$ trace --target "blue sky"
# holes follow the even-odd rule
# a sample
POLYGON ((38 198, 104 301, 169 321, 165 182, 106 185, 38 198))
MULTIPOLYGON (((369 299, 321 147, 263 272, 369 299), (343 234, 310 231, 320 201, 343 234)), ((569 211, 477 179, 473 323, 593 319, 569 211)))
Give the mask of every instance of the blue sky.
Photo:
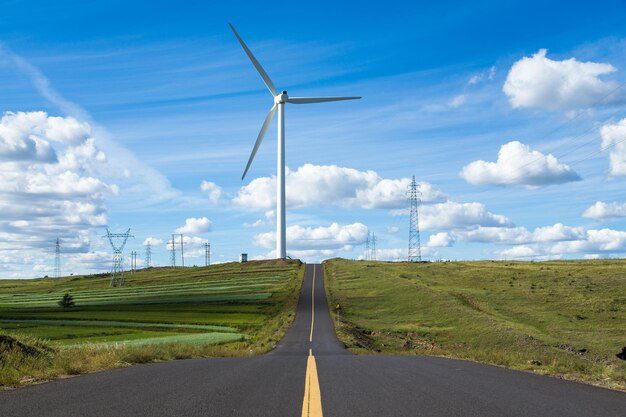
POLYGON ((626 7, 623 1, 573 2, 479 2, 415 3, 314 2, 306 6, 275 2, 264 7, 244 2, 213 4, 206 2, 36 2, 4 1, 0 18, 0 147, 0 238, 2 278, 40 276, 52 273, 56 236, 63 242, 63 273, 103 272, 110 268, 111 254, 103 235, 107 224, 114 233, 131 228, 134 236, 124 252, 138 251, 141 264, 147 238, 153 243, 153 265, 168 265, 167 239, 177 230, 187 236, 186 264, 204 264, 202 243, 211 242, 214 262, 235 260, 242 251, 254 258, 272 257, 274 226, 275 123, 270 129, 245 181, 239 179, 272 99, 228 27, 232 22, 277 85, 293 95, 362 95, 361 101, 287 107, 288 254, 311 261, 336 256, 362 258, 367 232, 376 233, 380 260, 406 258, 408 222, 404 192, 412 174, 421 184, 424 202, 420 210, 424 259, 543 259, 623 256, 626 251, 626 197, 623 192, 626 178, 626 35, 623 23, 626 7))

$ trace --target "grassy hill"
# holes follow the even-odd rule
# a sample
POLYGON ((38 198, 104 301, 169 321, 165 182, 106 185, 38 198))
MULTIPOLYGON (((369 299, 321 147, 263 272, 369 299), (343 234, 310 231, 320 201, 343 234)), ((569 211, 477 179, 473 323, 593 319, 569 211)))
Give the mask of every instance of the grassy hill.
POLYGON ((125 286, 110 288, 108 274, 66 277, 58 279, 0 280, 0 386, 12 386, 53 377, 134 363, 187 357, 248 355, 268 351, 280 339, 292 321, 304 269, 299 261, 263 261, 259 262, 221 264, 208 267, 178 268, 151 268, 125 274, 125 286), (74 307, 59 307, 58 302, 68 293, 73 297, 74 307))
POLYGON ((626 389, 626 362, 615 356, 626 346, 626 260, 615 260, 531 262, 513 262, 389 263, 333 259, 325 263, 329 303, 341 305, 337 327, 339 336, 350 349, 356 352, 372 352, 437 355, 461 358, 580 380, 618 389, 626 389))

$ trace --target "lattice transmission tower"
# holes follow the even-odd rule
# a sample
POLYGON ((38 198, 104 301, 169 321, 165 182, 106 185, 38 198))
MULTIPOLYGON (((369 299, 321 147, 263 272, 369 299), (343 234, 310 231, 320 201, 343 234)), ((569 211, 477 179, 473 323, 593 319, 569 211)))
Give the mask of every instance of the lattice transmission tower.
POLYGON ((211 258, 210 259, 211 253, 211 246, 208 242, 204 244, 205 248, 205 266, 209 266, 211 258))
POLYGON ((410 208, 409 240, 408 249, 408 262, 421 262, 421 247, 419 225, 419 206, 421 202, 419 187, 415 180, 415 176, 414 175, 408 192, 410 208))
POLYGON ((123 254, 122 256, 123 249, 129 237, 135 237, 130 234, 130 228, 124 233, 111 233, 107 227, 107 234, 102 237, 107 237, 113 250, 113 264, 111 274, 110 286, 122 286, 124 282, 123 273, 123 254))
POLYGON ((145 253, 145 264, 146 268, 150 268, 151 266, 151 259, 152 251, 151 244, 149 243, 146 244, 145 253))
POLYGON ((377 239, 375 233, 372 233, 370 245, 370 259, 372 260, 376 260, 377 258, 377 251, 376 247, 377 239))
POLYGON ((176 267, 176 250, 175 246, 176 246, 175 240, 175 236, 176 235, 172 234, 171 246, 170 251, 170 264, 172 267, 176 267))
POLYGON ((61 273, 60 246, 60 239, 58 238, 56 239, 55 252, 55 261, 54 274, 54 278, 59 278, 61 277, 61 273))

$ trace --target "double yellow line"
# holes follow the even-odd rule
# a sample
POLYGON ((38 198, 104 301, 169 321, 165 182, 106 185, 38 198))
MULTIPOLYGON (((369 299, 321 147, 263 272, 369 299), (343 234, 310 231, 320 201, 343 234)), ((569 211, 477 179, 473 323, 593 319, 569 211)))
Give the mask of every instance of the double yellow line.
MULTIPOLYGON (((302 410, 302 417, 323 417, 321 401, 321 395, 315 358, 312 353, 312 349, 309 349, 309 354, 307 362, 307 367, 306 371, 304 396, 302 410)), ((314 264, 311 297, 312 310, 311 311, 311 317, 310 342, 313 342, 313 335, 315 312, 315 296, 314 291, 315 287, 316 269, 314 264)))

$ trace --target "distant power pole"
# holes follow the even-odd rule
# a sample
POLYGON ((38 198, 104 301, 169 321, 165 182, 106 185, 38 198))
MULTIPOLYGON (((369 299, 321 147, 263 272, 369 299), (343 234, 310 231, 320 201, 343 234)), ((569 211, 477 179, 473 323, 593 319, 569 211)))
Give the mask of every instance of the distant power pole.
POLYGON ((366 241, 365 256, 365 260, 370 260, 370 254, 371 240, 370 238, 371 232, 368 231, 366 241))
POLYGON ((421 248, 419 226, 419 218, 418 211, 421 201, 420 197, 421 193, 415 179, 414 175, 408 193, 409 197, 410 211, 409 240, 408 251, 408 262, 421 262, 421 248))
POLYGON ((184 247, 183 238, 183 234, 180 234, 180 238, 181 254, 181 259, 182 267, 184 267, 184 247))
POLYGON ((145 264, 146 268, 150 268, 151 260, 151 256, 152 252, 151 245, 150 243, 147 243, 145 251, 145 264))
POLYGON ((171 247, 170 262, 172 267, 176 267, 176 259, 175 240, 175 236, 176 235, 172 234, 171 247))
POLYGON ((210 243, 206 243, 204 244, 205 248, 205 266, 209 266, 210 264, 210 243))
POLYGON ((58 238, 56 239, 55 252, 55 263, 54 274, 54 278, 60 278, 61 276, 61 271, 60 250, 60 239, 58 238))
POLYGON ((133 273, 137 270, 137 252, 135 251, 131 251, 131 269, 133 273))
POLYGON ((377 239, 374 233, 372 233, 371 244, 371 254, 370 256, 371 260, 376 260, 377 256, 376 249, 376 243, 377 239))

